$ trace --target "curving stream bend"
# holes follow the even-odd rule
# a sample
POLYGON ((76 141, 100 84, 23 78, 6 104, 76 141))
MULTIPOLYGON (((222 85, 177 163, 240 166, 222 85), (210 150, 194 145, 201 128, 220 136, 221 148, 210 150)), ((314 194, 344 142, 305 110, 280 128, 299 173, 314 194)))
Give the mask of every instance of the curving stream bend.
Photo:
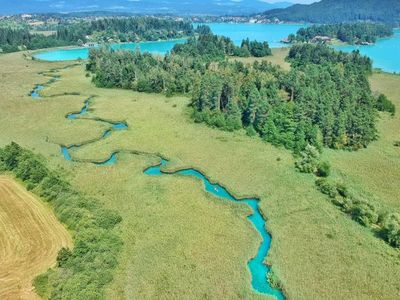
MULTIPOLYGON (((194 169, 185 169, 170 173, 162 170, 169 162, 159 155, 151 153, 145 153, 138 151, 127 151, 127 153, 159 157, 160 161, 158 165, 150 167, 144 170, 144 174, 151 176, 168 176, 176 175, 193 177, 203 182, 206 191, 215 197, 231 201, 240 205, 248 205, 252 210, 252 214, 247 217, 262 238, 262 241, 255 257, 249 260, 247 264, 252 277, 252 287, 259 293, 273 296, 279 300, 284 300, 285 298, 282 292, 278 289, 272 287, 267 278, 270 268, 264 262, 268 254, 271 242, 271 237, 266 229, 266 221, 259 208, 259 199, 255 198, 237 199, 225 188, 219 184, 213 183, 202 173, 194 169)), ((81 161, 73 158, 71 153, 75 150, 88 144, 96 142, 108 137, 116 130, 124 130, 129 128, 127 122, 114 122, 99 118, 90 118, 84 117, 89 111, 93 96, 84 101, 84 105, 80 111, 67 114, 66 118, 70 120, 83 119, 105 123, 110 125, 99 138, 93 140, 85 141, 79 144, 65 145, 60 145, 62 155, 68 161, 93 163, 99 166, 110 166, 117 162, 119 152, 112 153, 109 158, 102 162, 90 161, 81 161)), ((40 98, 39 92, 45 87, 41 85, 37 85, 31 93, 32 98, 36 99, 40 98)))

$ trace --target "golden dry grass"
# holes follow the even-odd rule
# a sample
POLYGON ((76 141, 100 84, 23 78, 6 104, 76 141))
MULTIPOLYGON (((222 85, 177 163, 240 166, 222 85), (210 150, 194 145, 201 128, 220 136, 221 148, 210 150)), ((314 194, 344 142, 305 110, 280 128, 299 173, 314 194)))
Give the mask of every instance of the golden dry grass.
POLYGON ((5 176, 0 176, 0 260, 1 264, 0 271, 0 299, 36 299, 37 297, 32 286, 32 281, 34 277, 42 273, 55 264, 58 251, 63 247, 71 247, 71 238, 68 232, 57 220, 50 208, 44 204, 13 179, 5 176))

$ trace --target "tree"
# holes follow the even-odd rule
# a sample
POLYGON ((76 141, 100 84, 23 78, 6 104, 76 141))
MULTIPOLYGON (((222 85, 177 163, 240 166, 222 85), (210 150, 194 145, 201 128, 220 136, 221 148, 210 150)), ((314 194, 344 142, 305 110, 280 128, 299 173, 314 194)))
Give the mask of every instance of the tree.
POLYGON ((329 176, 331 172, 331 168, 329 162, 325 161, 318 163, 317 172, 317 176, 322 177, 327 177, 329 176))
POLYGON ((316 172, 319 161, 320 155, 318 151, 314 146, 308 145, 307 145, 304 151, 301 152, 301 157, 300 159, 296 161, 296 167, 300 172, 307 173, 312 173, 316 172))
POLYGON ((57 263, 59 267, 65 267, 68 263, 68 262, 72 256, 72 254, 71 250, 68 249, 63 247, 64 248, 61 248, 57 256, 57 263))
POLYGON ((400 215, 398 214, 393 213, 388 215, 387 214, 382 223, 381 232, 380 232, 384 239, 388 242, 393 246, 399 248, 400 248, 400 215))

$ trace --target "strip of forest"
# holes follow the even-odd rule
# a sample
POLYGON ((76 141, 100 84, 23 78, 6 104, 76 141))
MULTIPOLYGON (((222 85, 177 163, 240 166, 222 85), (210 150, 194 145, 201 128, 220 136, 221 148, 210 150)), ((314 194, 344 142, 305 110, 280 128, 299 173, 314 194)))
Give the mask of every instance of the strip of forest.
POLYGON ((53 208, 58 219, 71 231, 73 238, 73 249, 61 249, 57 258, 57 266, 36 278, 34 284, 37 293, 43 298, 56 299, 104 299, 105 286, 112 281, 114 270, 118 264, 118 259, 122 246, 122 240, 114 228, 123 220, 117 212, 105 208, 98 200, 90 198, 77 191, 65 180, 63 175, 48 168, 43 157, 37 155, 13 142, 0 150, 0 172, 10 172, 25 183, 27 188, 39 196, 53 208))
POLYGON ((321 38, 327 38, 336 39, 342 42, 352 44, 371 44, 376 42, 380 38, 389 37, 393 35, 393 30, 391 26, 382 24, 372 23, 360 23, 326 24, 328 25, 315 25, 308 27, 299 29, 296 34, 290 34, 287 41, 292 43, 299 42, 317 42, 321 41, 321 38))

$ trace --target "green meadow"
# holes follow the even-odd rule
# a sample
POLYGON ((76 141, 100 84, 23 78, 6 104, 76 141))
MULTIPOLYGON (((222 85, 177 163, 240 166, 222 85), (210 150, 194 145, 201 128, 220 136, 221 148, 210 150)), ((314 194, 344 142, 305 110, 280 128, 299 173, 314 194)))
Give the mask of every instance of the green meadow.
MULTIPOLYGON (((247 261, 256 254, 261 239, 246 218, 251 211, 232 203, 209 196, 197 180, 176 176, 150 177, 143 174, 143 169, 158 162, 153 156, 128 155, 127 151, 140 151, 160 154, 171 160, 170 169, 194 167, 226 187, 238 197, 256 196, 261 199, 260 207, 267 218, 267 226, 272 236, 272 244, 267 261, 282 283, 285 294, 289 299, 395 299, 400 296, 400 269, 399 252, 342 213, 322 194, 316 189, 313 176, 296 172, 291 152, 246 135, 244 131, 226 132, 195 123, 190 118, 187 98, 138 93, 126 90, 96 88, 85 74, 84 64, 59 71, 60 80, 43 89, 41 99, 33 99, 28 95, 35 85, 50 79, 38 73, 66 66, 68 63, 50 63, 28 60, 20 53, 0 55, 0 147, 14 141, 44 156, 52 167, 59 169, 77 189, 100 200, 109 208, 117 210, 124 219, 118 229, 124 241, 123 251, 114 280, 108 287, 107 296, 111 299, 177 299, 263 299, 268 298, 253 291, 247 261), (106 160, 114 151, 123 151, 114 166, 101 167, 88 163, 72 163, 64 160, 60 152, 59 144, 75 144, 97 138, 105 131, 106 125, 90 120, 66 120, 66 114, 80 110, 85 100, 94 95, 90 112, 85 116, 128 122, 128 130, 116 131, 109 137, 71 152, 74 158, 90 160, 106 160)), ((331 162, 335 176, 344 180, 353 190, 372 197, 393 210, 399 211, 400 148, 393 145, 399 139, 400 118, 381 114, 378 126, 380 138, 366 149, 355 152, 325 150, 324 156, 331 162)), ((370 78, 373 89, 385 94, 400 108, 400 76, 377 73, 370 78)), ((273 63, 283 64, 286 50, 274 50, 273 63)))

